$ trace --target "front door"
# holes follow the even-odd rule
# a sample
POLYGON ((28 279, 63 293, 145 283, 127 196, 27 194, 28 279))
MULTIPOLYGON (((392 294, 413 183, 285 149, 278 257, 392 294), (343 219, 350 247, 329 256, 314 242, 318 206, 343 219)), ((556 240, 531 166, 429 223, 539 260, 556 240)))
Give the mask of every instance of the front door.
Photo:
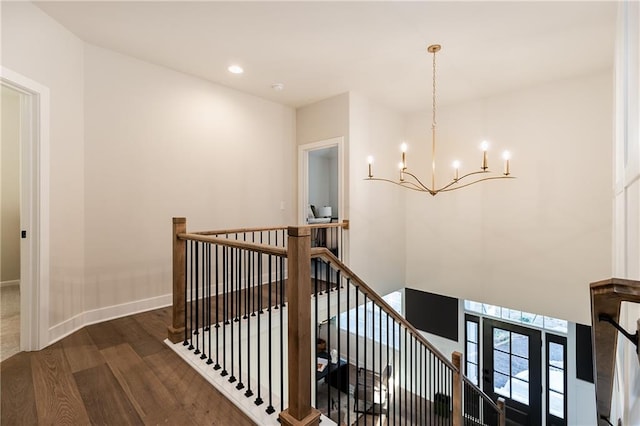
POLYGON ((506 408, 507 425, 540 425, 542 408, 541 403, 542 395, 541 372, 541 335, 540 331, 485 318, 483 324, 483 359, 482 384, 484 392, 495 400, 500 397, 504 397, 506 408))

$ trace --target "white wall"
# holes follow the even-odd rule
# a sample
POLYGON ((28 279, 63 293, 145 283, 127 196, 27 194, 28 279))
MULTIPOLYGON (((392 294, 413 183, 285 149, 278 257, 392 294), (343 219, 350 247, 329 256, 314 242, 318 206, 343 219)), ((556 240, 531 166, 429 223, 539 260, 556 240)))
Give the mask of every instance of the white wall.
MULTIPOLYGON (((615 101, 615 189, 613 259, 614 276, 629 279, 640 280, 640 72, 640 5, 636 2, 624 2, 619 5, 618 30, 616 45, 615 101)), ((640 367, 634 345, 619 334, 615 384, 610 417, 613 423, 620 417, 623 424, 640 424, 640 367)), ((632 333, 637 329, 637 321, 640 317, 640 304, 622 303, 620 323, 623 327, 632 333)))
MULTIPOLYGON (((339 137, 343 137, 343 152, 345 167, 348 171, 349 145, 349 94, 345 93, 296 109, 296 141, 298 146, 339 137)), ((349 190, 348 186, 349 176, 345 172, 344 192, 343 196, 345 205, 341 207, 347 217, 341 219, 349 219, 349 190)), ((298 182, 299 164, 297 158, 293 166, 294 173, 293 180, 298 182)), ((296 206, 299 202, 297 192, 296 194, 296 206)), ((301 213, 306 218, 306 212, 301 213)), ((295 191, 300 192, 297 186, 295 191)), ((335 217, 339 212, 334 212, 335 217)), ((299 155, 296 150, 295 156, 299 155)), ((336 205, 338 204, 336 196, 336 205)))
MULTIPOLYGON (((584 323, 590 322, 588 283, 611 276, 611 143, 612 133, 611 106, 612 100, 611 73, 605 72, 595 75, 554 82, 481 100, 439 108, 437 157, 441 182, 445 183, 452 175, 451 163, 459 153, 464 171, 479 169, 481 161, 480 141, 486 137, 492 143, 489 155, 489 167, 502 172, 501 150, 508 148, 512 153, 511 170, 518 179, 483 183, 434 197, 417 193, 408 193, 406 214, 407 262, 407 286, 454 297, 481 301, 584 323)), ((408 160, 412 167, 418 162, 426 172, 430 156, 425 152, 430 145, 430 111, 410 116, 407 128, 407 138, 410 148, 408 160)))
POLYGON ((90 310, 169 294, 171 290, 171 217, 186 216, 188 230, 198 230, 290 224, 295 220, 290 167, 293 157, 295 116, 292 109, 101 48, 87 45, 85 66, 86 144, 85 157, 86 193, 85 197, 86 273, 86 309, 90 310), (279 209, 282 201, 286 209, 279 209))
POLYGON ((97 321, 112 315, 124 315, 142 307, 150 308, 170 300, 170 233, 172 216, 187 216, 189 229, 287 224, 293 222, 295 185, 291 178, 291 166, 294 162, 295 115, 292 109, 86 44, 30 3, 2 2, 2 65, 49 88, 51 98, 50 163, 51 230, 50 339, 54 340, 89 321, 97 321))
POLYGON ((49 321, 50 325, 56 324, 83 311, 84 277, 84 157, 83 56, 84 44, 74 35, 29 2, 2 2, 2 66, 20 74, 45 86, 50 89, 50 248, 50 286, 49 321))
POLYGON ((367 176, 367 156, 372 155, 378 159, 375 166, 377 171, 388 176, 395 176, 400 154, 399 147, 403 139, 405 122, 403 116, 361 95, 351 92, 350 97, 350 106, 349 169, 347 173, 349 177, 350 251, 350 267, 368 284, 380 294, 386 294, 404 287, 405 279, 405 191, 385 182, 373 182, 364 180, 367 176), (390 164, 386 168, 383 159, 391 159, 390 164))
POLYGON ((18 281, 20 277, 20 147, 20 94, 14 90, 3 85, 0 86, 1 94, 1 114, 0 125, 1 129, 0 166, 1 174, 0 181, 1 185, 0 194, 1 198, 0 205, 0 283, 8 283, 18 281))

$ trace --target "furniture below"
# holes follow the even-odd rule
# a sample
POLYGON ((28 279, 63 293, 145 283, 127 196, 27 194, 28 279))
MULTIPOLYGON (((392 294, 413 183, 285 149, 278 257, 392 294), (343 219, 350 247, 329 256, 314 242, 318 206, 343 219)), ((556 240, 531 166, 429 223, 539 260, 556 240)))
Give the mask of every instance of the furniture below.
POLYGON ((354 411, 362 413, 369 412, 369 413, 382 412, 386 411, 388 392, 388 381, 393 373, 393 369, 391 365, 387 365, 380 376, 372 371, 361 368, 358 371, 356 386, 354 390, 354 411))
POLYGON ((323 359, 327 361, 327 364, 322 371, 316 371, 316 381, 325 379, 329 385, 348 395, 348 384, 349 382, 348 378, 349 370, 347 360, 340 358, 337 363, 331 363, 329 354, 325 352, 323 353, 318 353, 318 360, 323 359))

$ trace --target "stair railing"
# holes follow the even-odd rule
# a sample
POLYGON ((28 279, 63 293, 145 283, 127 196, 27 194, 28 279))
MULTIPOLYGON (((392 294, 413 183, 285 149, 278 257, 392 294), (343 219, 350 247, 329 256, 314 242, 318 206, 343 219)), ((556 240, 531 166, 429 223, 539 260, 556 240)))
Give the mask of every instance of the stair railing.
POLYGON ((315 358, 319 366, 332 348, 338 358, 331 361, 331 354, 326 367, 320 367, 328 373, 316 372, 314 406, 338 424, 351 424, 422 425, 504 425, 504 400, 495 403, 461 373, 462 355, 454 351, 451 362, 399 313, 352 271, 325 248, 311 248, 312 263, 312 305, 315 343, 315 358), (372 395, 369 389, 378 389, 379 395, 372 395), (320 335, 324 326, 326 331, 320 335))
MULTIPOLYGON (((297 227, 251 228, 187 233, 185 218, 173 218, 173 319, 168 329, 169 341, 182 343, 196 356, 232 383, 259 407, 265 402, 267 416, 277 412, 281 425, 313 425, 319 422, 317 368, 318 350, 316 342, 319 318, 346 317, 348 321, 362 313, 363 327, 338 333, 337 357, 347 356, 344 372, 355 366, 354 374, 364 375, 362 380, 346 378, 340 385, 347 395, 375 386, 374 375, 380 377, 388 364, 394 373, 387 372, 384 391, 378 390, 378 403, 388 401, 386 410, 357 413, 367 425, 367 415, 385 416, 389 425, 409 416, 411 424, 504 425, 504 407, 495 404, 461 374, 462 355, 455 353, 451 363, 398 313, 338 259, 342 254, 342 232, 349 224, 324 224, 326 234, 318 238, 318 225, 297 227), (267 343, 260 340, 261 330, 268 330, 267 343), (373 333, 373 317, 378 322, 377 337, 373 333), (324 311, 316 309, 320 303, 327 303, 324 311), (325 242, 317 248, 312 240, 325 242), (327 238, 328 232, 335 232, 335 236, 327 238), (324 280, 320 272, 324 267, 324 280)), ((325 414, 331 418, 334 411, 330 404, 325 414)))
MULTIPOLYGON (((618 324, 620 320, 621 302, 640 303, 640 281, 616 278, 611 278, 603 281, 591 283, 590 290, 592 325, 592 347, 594 359, 594 376, 596 392, 597 412, 598 417, 596 420, 600 426, 616 422, 610 420, 611 410, 611 405, 615 375, 619 330, 614 324, 618 324)), ((638 337, 640 326, 640 319, 635 330, 627 330, 619 335, 632 339, 634 336, 626 336, 635 332, 635 349, 638 354, 638 337)))

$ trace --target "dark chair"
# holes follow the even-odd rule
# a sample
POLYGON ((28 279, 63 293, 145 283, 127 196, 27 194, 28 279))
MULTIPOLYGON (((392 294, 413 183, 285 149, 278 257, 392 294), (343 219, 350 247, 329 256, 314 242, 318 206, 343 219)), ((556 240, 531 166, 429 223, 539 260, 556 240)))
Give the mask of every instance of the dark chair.
POLYGON ((387 364, 381 375, 369 370, 362 368, 358 370, 356 385, 354 389, 354 411, 360 413, 381 413, 386 412, 388 399, 391 390, 388 386, 389 379, 393 373, 393 367, 387 364), (359 405, 362 401, 362 406, 359 405))

